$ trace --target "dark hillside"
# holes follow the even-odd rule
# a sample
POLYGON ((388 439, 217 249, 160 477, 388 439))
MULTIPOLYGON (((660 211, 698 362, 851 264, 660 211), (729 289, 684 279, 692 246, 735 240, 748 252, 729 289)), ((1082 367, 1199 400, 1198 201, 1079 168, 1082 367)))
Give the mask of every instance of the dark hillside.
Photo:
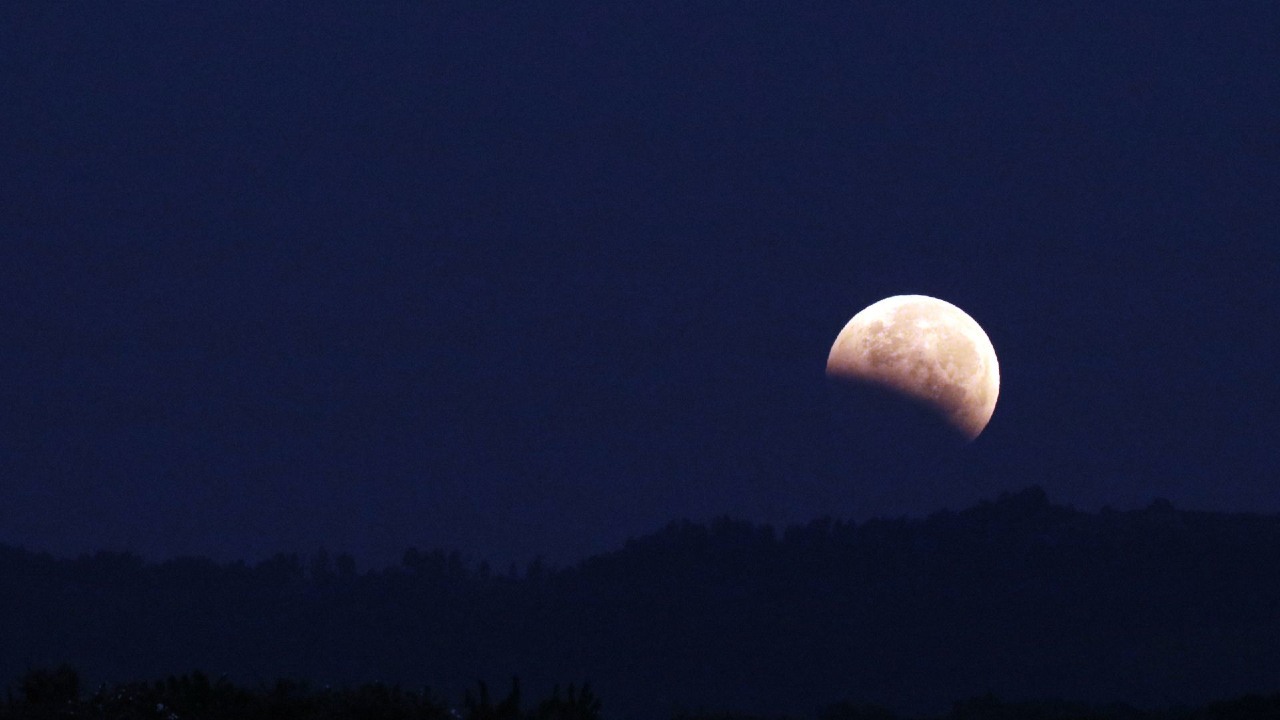
POLYGON ((480 679, 496 682, 520 674, 533 694, 549 692, 552 682, 591 681, 614 715, 654 717, 702 708, 761 713, 810 713, 839 700, 879 705, 908 714, 941 714, 954 700, 991 692, 1008 700, 1055 698, 1091 703, 1123 702, 1150 708, 1199 703, 1280 689, 1280 517, 1180 511, 1159 500, 1142 511, 1087 513, 1053 505, 1037 487, 956 513, 854 524, 826 518, 782 531, 723 518, 708 525, 680 522, 570 568, 549 568, 536 561, 519 572, 498 574, 455 553, 408 551, 399 566, 359 573, 347 556, 281 557, 253 566, 184 559, 149 565, 130 555, 105 554, 65 561, 8 547, 0 550, 0 675, 17 678, 27 667, 72 663, 92 682, 200 670, 249 682, 288 676, 320 683, 395 682, 456 693, 480 679))

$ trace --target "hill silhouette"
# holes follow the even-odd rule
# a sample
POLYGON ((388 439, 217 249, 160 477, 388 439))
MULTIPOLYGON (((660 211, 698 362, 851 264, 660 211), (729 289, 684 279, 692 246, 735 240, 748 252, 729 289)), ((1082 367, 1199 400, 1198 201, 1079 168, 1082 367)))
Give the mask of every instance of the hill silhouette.
POLYGON ((923 519, 879 519, 858 524, 827 518, 782 530, 725 518, 706 524, 678 521, 611 552, 562 569, 535 562, 500 574, 455 552, 408 550, 397 566, 359 572, 349 555, 282 555, 255 565, 184 558, 150 564, 131 554, 107 553, 67 560, 0 545, 0 677, 16 678, 29 668, 71 663, 87 684, 200 670, 247 683, 292 676, 315 684, 398 683, 455 694, 483 679, 497 685, 518 674, 534 697, 548 694, 555 683, 588 681, 605 702, 607 716, 648 718, 706 711, 812 716, 835 703, 883 707, 907 715, 941 715, 958 699, 994 695, 1009 701, 1052 698, 1095 704, 1122 702, 1143 709, 1195 704, 1280 689, 1280 516, 1181 511, 1160 500, 1142 510, 1085 512, 1052 504, 1038 487, 923 519))

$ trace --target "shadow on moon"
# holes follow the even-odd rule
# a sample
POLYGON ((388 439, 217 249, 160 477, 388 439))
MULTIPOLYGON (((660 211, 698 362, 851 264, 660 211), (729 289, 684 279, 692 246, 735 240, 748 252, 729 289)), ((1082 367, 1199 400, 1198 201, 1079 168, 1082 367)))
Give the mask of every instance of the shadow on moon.
POLYGON ((833 481, 845 488, 841 495, 848 499, 848 509, 857 522, 874 517, 923 516, 946 507, 955 509, 979 498, 978 489, 963 479, 963 468, 971 441, 932 406, 897 391, 858 380, 827 377, 833 481))

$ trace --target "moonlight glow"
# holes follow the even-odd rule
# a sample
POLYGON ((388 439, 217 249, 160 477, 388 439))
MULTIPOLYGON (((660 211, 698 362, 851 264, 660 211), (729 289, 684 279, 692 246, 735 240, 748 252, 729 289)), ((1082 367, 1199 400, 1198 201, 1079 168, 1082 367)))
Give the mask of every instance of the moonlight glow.
POLYGON ((960 309, 942 300, 920 295, 901 295, 882 300, 857 313, 838 334, 829 355, 825 372, 833 379, 867 383, 890 390, 922 403, 939 413, 951 426, 971 440, 983 431, 994 410, 999 390, 999 370, 994 348, 978 323, 960 309))

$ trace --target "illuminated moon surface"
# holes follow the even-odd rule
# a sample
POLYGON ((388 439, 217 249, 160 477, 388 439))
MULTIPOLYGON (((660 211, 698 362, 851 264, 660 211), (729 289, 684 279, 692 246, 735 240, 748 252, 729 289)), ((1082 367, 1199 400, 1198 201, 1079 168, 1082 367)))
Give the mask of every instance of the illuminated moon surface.
POLYGON ((978 323, 956 306, 938 299, 920 295, 901 295, 878 301, 855 315, 838 334, 829 354, 825 373, 832 379, 868 384, 904 396, 931 409, 969 441, 975 438, 984 430, 994 411, 999 390, 999 369, 994 347, 978 323))

